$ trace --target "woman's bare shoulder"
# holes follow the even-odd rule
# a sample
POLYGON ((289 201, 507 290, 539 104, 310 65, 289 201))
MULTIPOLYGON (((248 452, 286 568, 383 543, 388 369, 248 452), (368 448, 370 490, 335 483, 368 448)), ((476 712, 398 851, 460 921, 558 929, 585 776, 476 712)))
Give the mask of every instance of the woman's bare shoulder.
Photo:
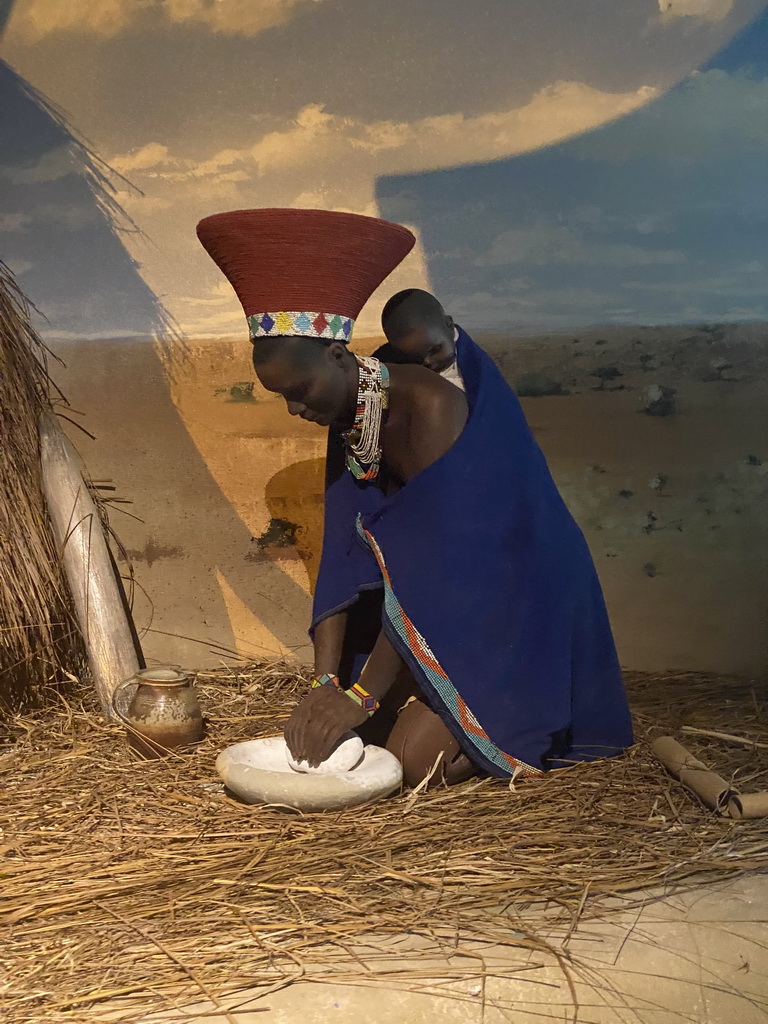
POLYGON ((407 407, 411 418, 423 418, 433 421, 445 418, 452 423, 458 416, 462 421, 466 420, 468 408, 465 393, 438 374, 420 365, 389 366, 392 385, 392 397, 394 402, 407 407))
POLYGON ((446 453, 459 437, 467 420, 468 408, 464 393, 437 374, 420 366, 392 367, 392 376, 390 436, 394 442, 394 450, 390 450, 390 456, 401 479, 406 481, 446 453))

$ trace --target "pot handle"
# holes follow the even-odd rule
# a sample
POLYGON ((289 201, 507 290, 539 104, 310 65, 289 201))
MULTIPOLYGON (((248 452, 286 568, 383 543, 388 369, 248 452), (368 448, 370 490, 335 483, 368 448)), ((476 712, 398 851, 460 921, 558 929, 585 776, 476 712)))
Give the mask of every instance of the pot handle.
POLYGON ((117 706, 116 697, 130 684, 136 684, 136 678, 133 676, 118 683, 112 694, 111 703, 112 709, 118 718, 128 727, 133 729, 133 725, 125 716, 117 706))

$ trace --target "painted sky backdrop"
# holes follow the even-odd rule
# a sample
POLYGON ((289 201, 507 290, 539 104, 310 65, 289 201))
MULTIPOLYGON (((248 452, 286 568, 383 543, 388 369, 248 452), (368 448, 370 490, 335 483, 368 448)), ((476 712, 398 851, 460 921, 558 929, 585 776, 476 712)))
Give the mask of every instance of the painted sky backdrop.
POLYGON ((456 313, 477 328, 530 330, 614 323, 674 324, 682 322, 768 320, 768 13, 764 15, 708 62, 667 93, 627 117, 567 141, 511 159, 433 173, 385 178, 378 183, 378 199, 383 216, 416 224, 429 254, 432 285, 456 313))
MULTIPOLYGON (((240 334, 243 316, 230 290, 195 241, 194 226, 199 217, 226 208, 279 205, 344 209, 393 217, 418 227, 421 244, 388 288, 431 282, 469 325, 512 329, 616 321, 652 322, 766 318, 764 260, 768 139, 768 33, 762 0, 459 0, 80 0, 0 0, 0 251, 59 336, 141 336, 153 327, 158 296, 189 336, 240 334), (124 222, 119 235, 94 194, 94 168, 34 90, 39 90, 64 110, 73 129, 88 138, 94 153, 126 178, 117 182, 117 197, 143 235, 124 222)), ((362 327, 376 324, 373 303, 362 327)))

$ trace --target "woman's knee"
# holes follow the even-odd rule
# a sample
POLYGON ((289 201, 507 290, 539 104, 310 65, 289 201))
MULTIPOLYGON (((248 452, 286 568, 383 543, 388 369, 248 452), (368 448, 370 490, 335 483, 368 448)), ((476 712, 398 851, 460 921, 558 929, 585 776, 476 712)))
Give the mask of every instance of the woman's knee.
POLYGON ((454 785, 466 780, 475 774, 475 766, 461 751, 450 758, 444 750, 426 751, 412 752, 406 751, 402 759, 404 781, 411 789, 416 787, 428 779, 427 788, 431 789, 442 784, 454 785))
POLYGON ((410 787, 416 787, 429 777, 428 788, 445 783, 450 785, 464 780, 474 774, 474 766, 463 753, 458 743, 441 719, 422 702, 414 700, 402 710, 390 736, 386 747, 401 761, 405 783, 410 787))

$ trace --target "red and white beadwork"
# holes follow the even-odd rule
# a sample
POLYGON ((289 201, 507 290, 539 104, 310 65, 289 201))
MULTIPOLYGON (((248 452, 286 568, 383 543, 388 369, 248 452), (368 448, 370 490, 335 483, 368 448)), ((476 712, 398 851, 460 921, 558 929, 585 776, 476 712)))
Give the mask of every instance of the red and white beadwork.
POLYGON ((419 668, 417 680, 431 692, 435 700, 442 704, 465 737, 465 745, 475 751, 507 777, 535 778, 543 774, 541 769, 526 763, 498 747, 490 737, 466 703, 437 659, 423 635, 419 632, 400 604, 396 596, 382 550, 372 533, 364 528, 359 515, 357 525, 358 532, 368 543, 379 565, 383 577, 385 597, 384 606, 385 615, 401 642, 411 653, 419 668))

